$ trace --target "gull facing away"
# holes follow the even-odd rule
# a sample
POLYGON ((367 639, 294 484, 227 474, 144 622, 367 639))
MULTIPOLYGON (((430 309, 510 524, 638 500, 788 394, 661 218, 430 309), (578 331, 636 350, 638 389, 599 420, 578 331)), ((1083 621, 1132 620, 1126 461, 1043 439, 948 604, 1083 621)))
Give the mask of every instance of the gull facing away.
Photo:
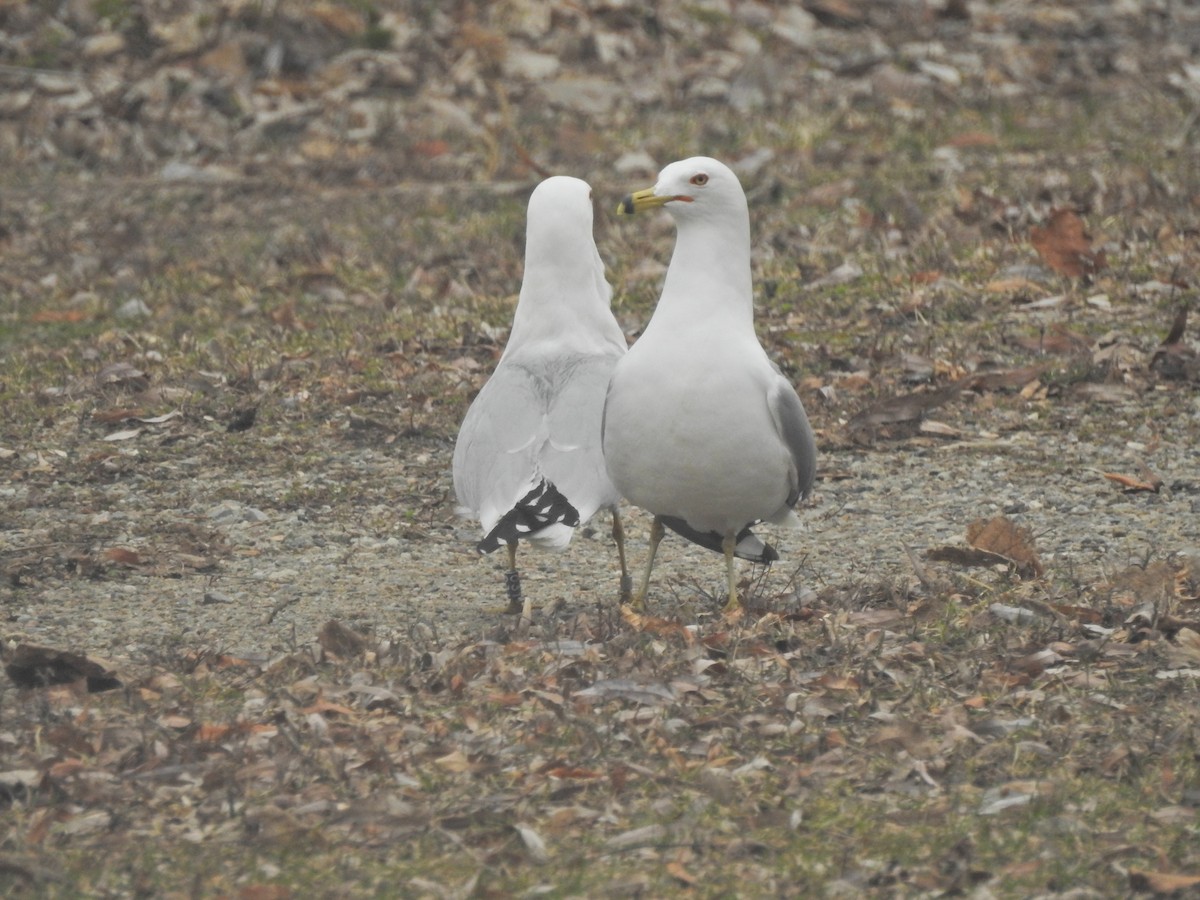
POLYGON ((761 346, 754 329, 748 205, 738 179, 728 167, 712 158, 696 157, 667 165, 654 187, 627 196, 617 210, 625 215, 665 206, 677 225, 677 239, 660 298, 645 331, 615 368, 605 404, 602 447, 610 477, 625 498, 653 514, 648 561, 633 603, 644 604, 655 555, 665 527, 725 557, 729 597, 726 612, 739 609, 733 557, 766 563, 778 558, 776 551, 752 533, 750 527, 764 520, 780 524, 798 524, 792 508, 811 491, 815 476, 816 447, 813 432, 798 394, 761 346))
POLYGON ((470 406, 459 431, 453 458, 453 477, 460 513, 480 520, 483 536, 476 548, 485 554, 505 545, 507 552, 506 588, 510 613, 523 611, 520 580, 516 565, 518 540, 560 550, 568 545, 575 527, 587 521, 601 508, 609 509, 622 574, 621 597, 627 599, 629 591, 621 523, 616 509, 620 496, 606 473, 600 443, 604 399, 611 372, 627 350, 625 337, 610 309, 611 292, 593 236, 593 211, 590 185, 576 178, 557 176, 545 180, 533 191, 528 205, 524 276, 509 339, 496 369, 470 406))

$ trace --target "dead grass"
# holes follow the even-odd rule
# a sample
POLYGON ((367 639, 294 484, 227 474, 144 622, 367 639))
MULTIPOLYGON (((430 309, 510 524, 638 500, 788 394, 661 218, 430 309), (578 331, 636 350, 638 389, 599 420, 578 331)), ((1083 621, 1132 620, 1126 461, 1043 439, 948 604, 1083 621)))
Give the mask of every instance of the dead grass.
POLYGON ((984 611, 998 586, 985 577, 976 593, 913 590, 880 606, 838 594, 780 615, 787 598, 758 598, 758 615, 736 626, 709 620, 686 632, 662 625, 631 633, 608 608, 568 618, 553 638, 460 644, 416 641, 369 642, 368 656, 341 661, 298 653, 264 666, 206 650, 169 654, 117 692, 88 695, 71 686, 2 693, 0 724, 11 769, 37 772, 26 784, 14 770, 1 778, 8 802, 3 875, 10 896, 129 895, 362 895, 385 889, 407 895, 624 893, 659 895, 685 890, 758 896, 937 894, 988 884, 1007 897, 1089 886, 1105 895, 1127 890, 1130 870, 1194 868, 1195 811, 1185 794, 1200 775, 1194 681, 1167 677, 1167 641, 1087 641, 1075 620, 1009 627, 984 611))
MULTIPOLYGON (((720 623, 700 589, 684 584, 636 631, 607 603, 548 618, 539 636, 500 625, 486 641, 405 628, 352 659, 298 649, 278 659, 236 660, 217 647, 169 647, 125 673, 121 690, 89 695, 78 684, 25 689, 0 681, 0 885, 7 896, 274 897, 363 896, 954 896, 985 889, 1000 897, 1196 888, 1200 717, 1195 674, 1196 572, 1178 559, 1150 585, 1130 575, 1187 548, 1162 547, 1116 587, 1057 568, 1026 582, 1008 570, 926 565, 918 578, 762 594, 744 622, 720 623), (1008 624, 988 610, 993 603, 1032 611, 1032 623, 1008 624), (1161 598, 1148 622, 1136 617, 1150 597, 1161 598)), ((1046 366, 1032 381, 949 401, 954 417, 997 431, 1074 429, 1125 444, 1193 412, 1196 377, 1164 378, 1146 363, 1182 304, 1195 302, 1200 185, 1194 150, 1159 138, 1183 117, 1182 102, 1148 91, 1122 103, 1050 95, 1019 103, 918 108, 907 119, 869 100, 817 111, 794 127, 747 120, 722 128, 684 114, 590 138, 602 157, 640 145, 664 159, 700 152, 735 157, 758 145, 777 153, 754 187, 760 332, 808 402, 830 458, 851 445, 844 422, 879 399, 949 384, 966 373, 1046 366), (1056 276, 996 286, 1038 259, 1025 241, 1030 225, 1063 204, 1081 209, 1110 266, 1087 282, 1056 276), (1140 405, 1134 415, 1073 393, 1079 385, 1127 387, 1140 405), (939 151, 970 132, 989 138, 959 148, 957 168, 940 163, 939 151), (864 270, 853 282, 811 286, 848 260, 864 270), (1045 315, 1021 307, 1057 294, 1066 301, 1045 315), (1151 279, 1181 285, 1174 292, 1141 290, 1151 279), (1137 352, 1095 359, 1116 341, 1137 352)), ((240 409, 258 407, 257 432, 272 438, 226 449, 231 496, 253 500, 257 475, 311 472, 332 449, 359 442, 445 456, 467 399, 494 362, 519 284, 524 191, 506 185, 413 185, 392 190, 259 184, 200 190, 151 183, 83 184, 62 177, 18 186, 7 178, 5 204, 26 218, 0 302, 0 449, 0 484, 36 484, 46 514, 89 501, 89 485, 134 474, 117 454, 91 453, 98 415, 126 408, 145 417, 180 408, 192 434, 223 434, 240 409), (148 319, 118 319, 113 311, 134 295, 152 310, 148 319), (97 379, 112 363, 133 364, 146 378, 97 379)), ((443 499, 420 485, 361 484, 346 473, 340 483, 299 483, 270 501, 285 508, 328 507, 333 521, 378 502, 420 526, 448 513, 443 499)), ((671 231, 604 222, 599 242, 618 283, 617 311, 631 330, 646 318, 658 285, 635 264, 668 257, 671 231)), ((5 543, 5 608, 18 609, 38 565, 71 577, 121 580, 120 566, 95 564, 93 535, 61 532, 54 554, 5 543)), ((908 432, 869 440, 860 452, 904 453, 935 440, 908 432)), ((211 534, 164 535, 217 564, 227 550, 211 534)), ((144 445, 139 467, 172 461, 171 442, 144 445)), ((634 183, 599 183, 601 217, 634 183)), ((1052 459, 1029 477, 1054 478, 1052 459)))

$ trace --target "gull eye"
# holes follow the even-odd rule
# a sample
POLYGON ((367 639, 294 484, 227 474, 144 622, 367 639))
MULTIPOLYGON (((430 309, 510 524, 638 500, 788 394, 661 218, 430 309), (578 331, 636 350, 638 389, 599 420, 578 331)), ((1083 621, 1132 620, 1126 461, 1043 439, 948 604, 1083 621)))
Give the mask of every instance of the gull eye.
POLYGON ((697 186, 703 186, 707 183, 709 179, 707 175, 703 173, 695 174, 690 180, 690 183, 697 186))

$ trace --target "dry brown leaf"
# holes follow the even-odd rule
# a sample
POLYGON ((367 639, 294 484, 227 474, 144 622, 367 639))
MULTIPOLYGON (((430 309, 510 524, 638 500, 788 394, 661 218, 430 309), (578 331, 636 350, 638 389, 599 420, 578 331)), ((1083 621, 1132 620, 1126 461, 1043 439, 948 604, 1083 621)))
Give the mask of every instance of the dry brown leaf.
POLYGON ((1143 472, 1141 477, 1130 476, 1117 473, 1103 472, 1103 477, 1120 485, 1126 493, 1148 492, 1157 493, 1163 485, 1163 479, 1143 464, 1142 468, 1143 472))
POLYGON ((90 318, 91 314, 87 310, 79 309, 72 309, 68 310, 40 310, 33 313, 30 321, 37 323, 78 323, 90 318))
POLYGON ((469 771, 471 767, 470 759, 460 750, 456 750, 444 756, 433 760, 438 767, 448 772, 455 773, 461 773, 469 771))
POLYGON ((1167 609, 1177 590, 1177 571, 1168 561, 1158 560, 1144 566, 1134 565, 1115 575, 1106 586, 1112 601, 1123 608, 1131 608, 1141 605, 1148 605, 1155 608, 1167 609))
POLYGON ((959 148, 992 147, 999 143, 997 138, 990 133, 979 131, 966 131, 953 136, 945 143, 949 146, 959 148))
POLYGON ((48 776, 56 780, 60 780, 69 777, 87 769, 87 764, 78 758, 69 758, 53 764, 47 771, 48 776))
POLYGON ((982 373, 972 376, 969 381, 970 389, 983 392, 989 392, 1007 389, 1018 389, 1023 388, 1038 380, 1045 370, 1046 366, 1028 366, 1017 369, 982 373))
POLYGON ((343 6, 326 3, 319 3, 310 8, 310 15, 327 28, 344 36, 351 36, 360 34, 366 29, 366 21, 363 14, 354 9, 348 9, 343 6))
POLYGON ((939 548, 932 548, 924 554, 926 558, 933 561, 944 562, 967 567, 984 567, 1000 565, 1009 565, 1011 560, 999 554, 977 548, 947 545, 939 548))
POLYGON ((816 679, 816 683, 828 690, 838 692, 857 692, 861 690, 861 683, 855 676, 841 676, 831 673, 827 673, 816 679))
POLYGON ((116 547, 106 550, 102 555, 104 560, 128 567, 137 567, 143 565, 144 562, 137 552, 125 548, 116 547))
POLYGON ((604 777, 604 773, 596 770, 577 767, 559 766, 547 770, 546 774, 559 779, 592 779, 604 777))
POLYGON ((858 187, 857 182, 851 178, 819 185, 811 189, 799 198, 800 204, 832 208, 841 203, 846 197, 853 196, 858 187))
POLYGON ((216 743, 225 739, 231 735, 234 731, 234 727, 229 724, 202 723, 197 730, 194 736, 196 741, 203 743, 216 743))
POLYGON ((123 684, 113 673, 110 667, 93 658, 81 654, 28 644, 18 644, 5 663, 5 670, 10 679, 21 688, 32 688, 74 683, 84 680, 88 692, 99 692, 118 688, 123 684))
POLYGON ((310 706, 301 708, 300 712, 307 714, 317 713, 323 715, 334 714, 332 715, 354 716, 356 711, 346 706, 319 699, 310 706))
POLYGON ((139 408, 125 408, 121 407, 103 411, 96 411, 91 414, 91 419, 96 422, 102 424, 114 424, 131 419, 139 418, 145 414, 143 410, 139 408))
POLYGON ((684 625, 678 621, 645 615, 637 612, 625 603, 620 609, 621 617, 634 629, 651 633, 663 637, 675 636, 683 639, 687 644, 695 643, 695 635, 684 625))
POLYGON ((1172 643, 1168 645, 1168 655, 1172 663, 1177 667, 1200 663, 1200 633, 1188 627, 1183 627, 1178 630, 1172 643))
POLYGON ((1200 875, 1185 875, 1161 872, 1155 872, 1130 868, 1128 875, 1130 887, 1137 891, 1146 891, 1164 895, 1177 893, 1200 885, 1200 875))
POLYGON ((927 740, 920 727, 916 723, 907 721, 899 721, 883 725, 867 738, 866 746, 890 746, 903 749, 915 758, 920 758, 928 754, 930 748, 927 740))
POLYGON ((1044 572, 1035 548, 1032 533, 1027 527, 1017 525, 1005 516, 998 516, 988 520, 979 519, 969 524, 967 530, 967 539, 969 544, 977 549, 997 554, 1014 563, 1022 574, 1040 577, 1044 572))
POLYGON ((698 883, 698 879, 693 875, 687 871, 681 862, 676 860, 667 863, 665 867, 667 873, 673 878, 689 886, 694 886, 698 883))
POLYGON ((343 659, 349 659, 363 654, 370 646, 370 640, 365 636, 352 629, 335 619, 331 619, 324 624, 318 634, 318 641, 323 650, 327 653, 343 659))
POLYGON ((1078 278, 1091 275, 1106 267, 1105 251, 1092 251, 1090 237, 1087 233, 1083 222, 1075 212, 1068 208, 1052 209, 1047 223, 1042 227, 1034 226, 1030 228, 1030 241, 1044 263, 1054 271, 1069 277, 1078 278))
POLYGON ((1102 622, 1104 617, 1102 613, 1094 609, 1075 605, 1061 604, 1049 604, 1050 607, 1060 614, 1070 619, 1087 624, 1098 624, 1102 622))
POLYGON ((879 402, 857 414, 848 422, 847 429, 852 435, 859 436, 873 435, 882 430, 884 436, 891 436, 894 426, 907 426, 921 421, 927 412, 940 406, 958 396, 967 384, 967 380, 963 379, 937 391, 915 393, 892 397, 879 402))

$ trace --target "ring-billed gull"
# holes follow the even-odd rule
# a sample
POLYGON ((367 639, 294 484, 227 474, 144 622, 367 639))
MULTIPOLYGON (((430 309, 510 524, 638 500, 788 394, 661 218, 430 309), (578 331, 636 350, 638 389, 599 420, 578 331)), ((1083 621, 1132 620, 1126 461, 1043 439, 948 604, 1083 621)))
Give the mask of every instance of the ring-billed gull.
POLYGON ((510 611, 522 610, 521 586, 515 558, 519 539, 554 549, 566 548, 575 528, 603 507, 612 510, 612 529, 622 572, 621 597, 629 595, 622 530, 616 507, 620 497, 606 473, 600 445, 603 403, 612 369, 627 350, 626 340, 610 309, 611 292, 593 236, 593 209, 589 184, 573 177, 555 176, 544 181, 533 191, 528 205, 524 276, 509 339, 496 369, 469 408, 460 429, 453 458, 453 477, 460 513, 479 519, 484 535, 476 549, 487 554, 505 544, 509 561, 506 582, 510 611))
POLYGON ((609 476, 625 498, 653 514, 648 561, 634 603, 643 604, 655 555, 666 527, 705 547, 725 554, 729 597, 726 611, 738 609, 734 557, 769 563, 778 555, 749 530, 757 522, 796 523, 793 507, 811 491, 815 476, 816 442, 804 408, 792 385, 769 359, 754 332, 749 217, 746 197, 734 172, 714 159, 698 157, 676 162, 663 169, 655 186, 626 197, 617 212, 626 214, 664 206, 676 222, 677 240, 659 301, 644 332, 614 369, 605 407, 603 448, 609 476))

